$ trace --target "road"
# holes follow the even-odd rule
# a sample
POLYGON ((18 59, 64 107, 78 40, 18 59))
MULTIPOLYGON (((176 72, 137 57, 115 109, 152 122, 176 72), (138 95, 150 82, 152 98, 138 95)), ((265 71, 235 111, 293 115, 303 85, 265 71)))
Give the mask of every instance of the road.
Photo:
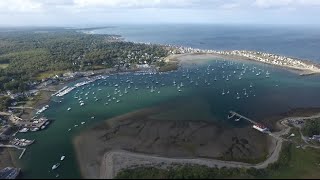
MULTIPOLYGON (((220 168, 224 167, 233 168, 252 168, 261 169, 265 168, 270 164, 275 163, 279 158, 282 147, 283 142, 287 140, 280 137, 289 133, 292 128, 283 122, 286 120, 291 119, 295 120, 302 119, 310 119, 319 118, 320 114, 308 117, 290 117, 280 120, 281 123, 285 128, 279 132, 273 133, 269 133, 269 135, 275 138, 276 145, 274 149, 270 154, 268 158, 263 162, 256 164, 251 164, 238 162, 226 161, 211 159, 196 158, 192 159, 176 158, 170 158, 162 157, 155 155, 149 155, 130 152, 121 150, 115 151, 111 151, 105 154, 101 164, 100 173, 100 178, 111 179, 115 177, 117 173, 124 169, 137 166, 147 166, 163 168, 169 167, 173 164, 180 164, 184 165, 189 164, 200 165, 204 165, 210 167, 215 167, 220 168)), ((320 148, 316 145, 315 148, 320 148)), ((312 145, 308 147, 313 147, 312 145)))

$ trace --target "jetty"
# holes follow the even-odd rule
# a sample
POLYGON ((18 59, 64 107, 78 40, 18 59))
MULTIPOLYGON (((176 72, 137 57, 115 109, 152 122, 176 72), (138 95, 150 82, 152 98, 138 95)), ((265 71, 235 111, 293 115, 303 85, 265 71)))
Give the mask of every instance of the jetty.
POLYGON ((233 119, 231 118, 238 117, 239 119, 243 119, 253 124, 259 124, 259 123, 242 115, 233 111, 228 112, 231 114, 228 115, 228 119, 233 119))
POLYGON ((9 107, 9 109, 35 109, 32 107, 25 107, 22 106, 18 107, 9 107))

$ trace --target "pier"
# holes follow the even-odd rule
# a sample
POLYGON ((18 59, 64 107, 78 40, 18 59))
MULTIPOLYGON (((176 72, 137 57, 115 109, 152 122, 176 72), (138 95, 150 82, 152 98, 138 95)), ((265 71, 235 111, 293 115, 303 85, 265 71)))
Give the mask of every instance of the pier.
POLYGON ((35 109, 32 107, 25 107, 22 106, 18 107, 9 107, 9 109, 35 109))
POLYGON ((244 116, 233 111, 228 112, 231 114, 229 116, 228 114, 228 119, 231 119, 236 116, 237 117, 240 119, 242 119, 246 120, 251 123, 254 124, 259 124, 259 123, 244 116))

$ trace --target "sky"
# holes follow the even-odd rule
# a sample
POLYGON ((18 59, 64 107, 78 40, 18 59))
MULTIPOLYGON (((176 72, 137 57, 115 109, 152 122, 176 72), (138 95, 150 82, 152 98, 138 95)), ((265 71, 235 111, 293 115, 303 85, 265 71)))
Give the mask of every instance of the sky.
POLYGON ((285 24, 308 25, 320 25, 320 0, 0 0, 0 26, 80 26, 120 24, 149 24, 178 23, 187 24, 191 23, 210 24, 285 24))

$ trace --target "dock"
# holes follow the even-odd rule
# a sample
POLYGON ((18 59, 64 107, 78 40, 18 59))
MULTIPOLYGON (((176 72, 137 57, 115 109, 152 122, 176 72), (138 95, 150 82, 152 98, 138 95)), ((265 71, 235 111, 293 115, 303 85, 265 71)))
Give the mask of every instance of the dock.
POLYGON ((18 107, 9 107, 9 109, 35 109, 32 107, 25 107, 22 106, 18 107))
POLYGON ((242 115, 233 111, 228 112, 231 114, 229 116, 228 114, 228 119, 233 119, 231 118, 238 117, 239 119, 243 119, 253 124, 259 124, 259 123, 242 115))

